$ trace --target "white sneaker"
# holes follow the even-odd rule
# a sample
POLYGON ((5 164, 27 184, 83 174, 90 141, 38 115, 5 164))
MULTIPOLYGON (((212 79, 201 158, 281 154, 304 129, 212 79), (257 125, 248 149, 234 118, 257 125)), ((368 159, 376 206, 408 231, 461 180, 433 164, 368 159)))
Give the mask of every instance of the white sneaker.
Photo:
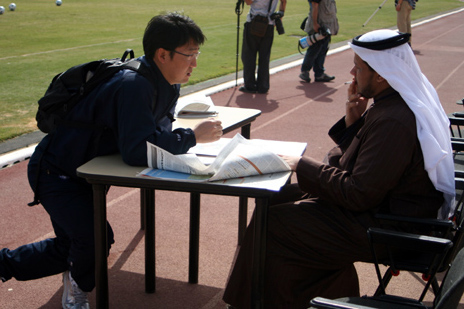
POLYGON ((62 305, 63 309, 90 309, 90 308, 87 296, 87 292, 82 291, 72 277, 70 271, 65 271, 63 274, 63 288, 62 305))

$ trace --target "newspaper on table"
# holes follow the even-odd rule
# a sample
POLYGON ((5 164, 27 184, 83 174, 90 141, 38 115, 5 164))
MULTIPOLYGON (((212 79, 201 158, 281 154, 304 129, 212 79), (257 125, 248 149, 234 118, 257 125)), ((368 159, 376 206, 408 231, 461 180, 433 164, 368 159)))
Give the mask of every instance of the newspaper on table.
POLYGON ((175 118, 194 118, 213 117, 218 115, 215 109, 215 106, 211 98, 211 97, 203 95, 194 95, 190 96, 185 96, 178 99, 175 110, 175 118))
POLYGON ((162 171, 170 171, 195 176, 187 178, 191 180, 215 181, 227 179, 232 179, 244 177, 265 175, 290 171, 289 165, 277 154, 259 145, 255 145, 252 140, 248 140, 238 134, 232 139, 221 149, 212 163, 208 165, 202 162, 196 154, 190 153, 179 155, 174 155, 159 147, 147 142, 147 155, 149 168, 143 171, 138 175, 155 177, 160 176, 166 177, 179 178, 178 175, 168 173, 168 175, 162 171))

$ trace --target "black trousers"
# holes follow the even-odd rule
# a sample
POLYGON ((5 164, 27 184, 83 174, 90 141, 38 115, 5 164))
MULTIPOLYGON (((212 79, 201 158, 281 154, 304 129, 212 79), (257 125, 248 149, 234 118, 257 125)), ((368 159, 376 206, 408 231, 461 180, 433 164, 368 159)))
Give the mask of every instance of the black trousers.
MULTIPOLYGON (((279 198, 291 191, 293 202, 284 202, 285 198, 279 201, 273 201, 273 206, 269 207, 265 275, 265 308, 308 308, 310 300, 317 296, 332 298, 351 296, 359 296, 359 286, 357 274, 353 264, 357 261, 372 261, 372 256, 367 237, 366 226, 366 217, 362 225, 356 216, 350 212, 320 200, 308 198, 294 199, 299 189, 291 184, 279 198)), ((254 243, 253 236, 254 217, 252 218, 226 287, 223 299, 226 303, 241 309, 251 307, 251 267, 252 251, 254 243)), ((367 224, 374 226, 374 222, 367 224)))
POLYGON ((250 29, 250 23, 246 22, 244 26, 243 36, 242 51, 241 57, 243 65, 243 75, 245 87, 250 90, 258 91, 264 93, 268 91, 270 87, 270 78, 269 69, 271 49, 273 43, 274 33, 274 25, 268 25, 266 33, 264 37, 260 37, 250 34, 249 27, 250 29), (257 78, 255 77, 257 58, 258 56, 258 63, 257 78))
MULTIPOLYGON (((4 247, 0 252, 0 275, 7 280, 13 277, 20 281, 31 280, 58 274, 70 270, 73 278, 81 289, 87 292, 92 291, 95 285, 95 256, 93 206, 93 193, 92 188, 89 184, 81 182, 67 176, 51 173, 44 167, 40 172, 38 187, 40 193, 41 203, 49 215, 55 233, 55 237, 24 245, 12 250, 4 247)), ((37 166, 29 163, 29 178, 32 188, 36 188, 35 183, 37 170, 37 166)), ((114 242, 114 234, 108 223, 108 254, 111 246, 114 242)))

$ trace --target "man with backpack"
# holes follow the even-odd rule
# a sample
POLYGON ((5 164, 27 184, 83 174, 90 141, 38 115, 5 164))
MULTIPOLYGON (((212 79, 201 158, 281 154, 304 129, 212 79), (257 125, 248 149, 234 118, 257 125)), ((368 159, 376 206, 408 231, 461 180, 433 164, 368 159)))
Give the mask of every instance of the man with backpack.
MULTIPOLYGON (((76 168, 95 157, 119 152, 126 163, 132 165, 147 166, 146 144, 147 140, 175 154, 184 153, 198 142, 204 143, 218 140, 222 135, 221 121, 207 119, 192 129, 172 129, 173 115, 181 84, 189 80, 199 54, 199 46, 204 43, 205 37, 201 30, 189 17, 174 13, 153 17, 147 26, 143 38, 144 56, 137 59, 144 68, 144 73, 128 69, 120 70, 81 99, 72 109, 38 145, 28 164, 28 177, 35 194, 34 204, 41 203, 50 216, 56 237, 10 250, 6 248, 0 250, 0 278, 5 282, 13 277, 19 280, 30 280, 63 273, 64 291, 62 301, 63 308, 89 308, 87 294, 95 287, 93 212, 93 195, 91 185, 76 176, 76 168)), ((114 242, 112 229, 108 223, 108 251, 114 242)))

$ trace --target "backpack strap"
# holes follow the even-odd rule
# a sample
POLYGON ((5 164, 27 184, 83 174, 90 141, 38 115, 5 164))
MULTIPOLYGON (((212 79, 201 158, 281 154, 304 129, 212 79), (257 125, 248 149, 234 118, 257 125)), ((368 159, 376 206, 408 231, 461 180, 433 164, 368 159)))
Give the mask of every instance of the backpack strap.
POLYGON ((120 61, 125 62, 128 55, 131 57, 128 59, 133 59, 134 57, 134 51, 131 49, 126 49, 126 50, 123 54, 120 61))
MULTIPOLYGON (((155 110, 156 103, 157 99, 157 86, 156 79, 151 71, 144 64, 139 61, 135 59, 131 59, 124 64, 124 69, 129 69, 137 72, 143 76, 148 80, 149 80, 153 87, 154 93, 154 95, 152 105, 152 112, 156 111, 155 110)), ((126 55, 127 51, 126 49, 126 51, 123 55, 123 57, 126 55)))

